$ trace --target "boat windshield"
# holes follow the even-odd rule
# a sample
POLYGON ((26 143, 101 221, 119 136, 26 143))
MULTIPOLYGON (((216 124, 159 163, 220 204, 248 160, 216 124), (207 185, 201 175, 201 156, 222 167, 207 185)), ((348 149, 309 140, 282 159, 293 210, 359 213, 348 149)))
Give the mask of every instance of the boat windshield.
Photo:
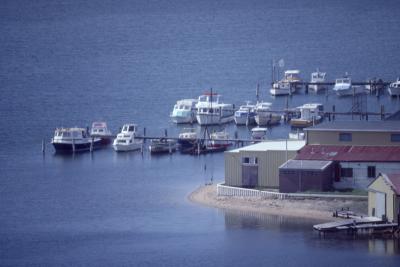
POLYGON ((135 131, 135 127, 132 125, 130 126, 129 127, 128 131, 130 132, 134 132, 135 131))

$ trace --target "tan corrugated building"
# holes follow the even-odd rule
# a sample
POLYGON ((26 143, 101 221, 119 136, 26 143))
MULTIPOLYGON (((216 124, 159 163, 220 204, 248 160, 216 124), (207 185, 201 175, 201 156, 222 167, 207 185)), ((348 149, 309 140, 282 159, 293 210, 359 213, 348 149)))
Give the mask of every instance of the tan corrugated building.
POLYGON ((255 144, 230 151, 225 152, 225 184, 231 186, 248 187, 252 188, 256 187, 279 188, 279 167, 289 159, 293 159, 298 151, 305 145, 305 141, 293 140, 281 140, 277 141, 266 141, 255 144))
POLYGON ((400 174, 380 174, 368 187, 368 215, 378 217, 380 218, 384 216, 390 221, 399 222, 400 218, 400 174))
POLYGON ((335 121, 333 122, 325 122, 305 129, 307 144, 312 145, 312 144, 331 145, 359 145, 368 146, 372 145, 387 146, 400 146, 400 121, 335 121))

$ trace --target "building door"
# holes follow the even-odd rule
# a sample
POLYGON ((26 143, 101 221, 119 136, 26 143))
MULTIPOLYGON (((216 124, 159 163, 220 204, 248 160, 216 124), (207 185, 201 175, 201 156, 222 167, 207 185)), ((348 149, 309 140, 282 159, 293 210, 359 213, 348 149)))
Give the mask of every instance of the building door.
POLYGON ((385 194, 380 192, 376 192, 376 204, 375 202, 376 211, 375 216, 379 218, 382 218, 382 215, 385 215, 386 217, 386 196, 385 194))
POLYGON ((257 186, 258 184, 258 166, 250 165, 242 165, 242 186, 245 187, 253 188, 257 186))

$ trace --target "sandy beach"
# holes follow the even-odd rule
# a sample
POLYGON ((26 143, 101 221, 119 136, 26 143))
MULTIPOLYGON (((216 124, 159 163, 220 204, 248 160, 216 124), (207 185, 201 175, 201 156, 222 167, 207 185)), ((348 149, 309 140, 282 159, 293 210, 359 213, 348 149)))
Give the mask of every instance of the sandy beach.
POLYGON ((367 206, 368 204, 366 200, 355 200, 333 199, 326 200, 321 198, 311 199, 289 200, 268 199, 257 197, 235 197, 217 196, 217 189, 216 185, 209 185, 205 186, 201 186, 189 195, 189 198, 192 202, 211 207, 230 210, 245 211, 260 212, 258 213, 304 218, 317 219, 325 221, 333 221, 332 213, 336 210, 343 208, 349 208, 353 211, 360 214, 367 214, 367 206))

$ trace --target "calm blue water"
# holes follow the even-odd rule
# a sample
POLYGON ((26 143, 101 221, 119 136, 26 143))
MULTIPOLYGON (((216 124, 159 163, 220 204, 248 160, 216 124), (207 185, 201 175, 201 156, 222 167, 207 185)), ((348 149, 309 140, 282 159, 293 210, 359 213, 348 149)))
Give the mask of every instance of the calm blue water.
MULTIPOLYGON (((356 81, 376 76, 388 80, 396 79, 400 71, 399 50, 400 4, 396 1, 197 1, 32 1, 1 1, 0 11, 0 266, 16 265, 169 266, 300 266, 378 266, 398 266, 400 262, 400 246, 398 241, 377 239, 334 237, 321 238, 310 229, 314 221, 285 219, 281 217, 223 211, 192 204, 186 199, 189 193, 212 178, 223 181, 223 154, 195 157, 177 154, 157 157, 138 153, 117 154, 110 148, 92 153, 64 156, 54 155, 50 145, 44 157, 41 152, 41 139, 49 141, 56 126, 89 126, 93 120, 105 120, 115 132, 125 122, 135 122, 147 129, 147 135, 162 135, 167 128, 170 135, 177 135, 181 128, 169 122, 168 116, 176 99, 198 97, 205 89, 211 88, 225 96, 226 101, 239 105, 246 100, 254 100, 256 84, 261 83, 261 99, 272 101, 275 108, 282 108, 286 102, 285 98, 272 99, 266 91, 271 83, 271 60, 285 58, 285 69, 299 68, 306 79, 317 67, 327 72, 330 81, 348 71, 356 81)), ((309 102, 322 102, 329 111, 334 104, 337 110, 350 111, 352 100, 302 93, 289 99, 289 105, 293 107, 309 102)), ((385 95, 378 99, 373 96, 367 98, 369 111, 379 111, 382 104, 389 113, 400 108, 400 102, 385 95)), ((270 138, 285 138, 290 127, 282 125, 271 129, 270 138)), ((248 137, 248 128, 229 125, 226 130, 248 137)))

